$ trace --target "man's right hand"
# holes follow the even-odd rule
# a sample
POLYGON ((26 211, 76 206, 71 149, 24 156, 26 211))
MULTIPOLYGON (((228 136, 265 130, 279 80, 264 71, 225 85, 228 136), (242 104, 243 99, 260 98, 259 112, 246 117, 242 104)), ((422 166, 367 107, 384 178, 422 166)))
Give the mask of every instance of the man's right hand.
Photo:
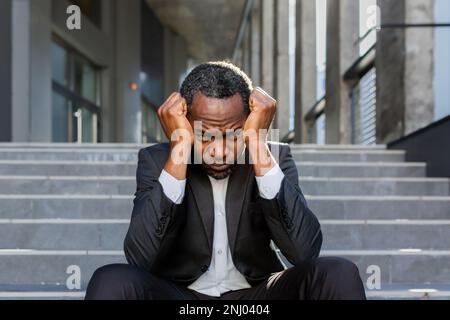
POLYGON ((164 169, 175 178, 179 180, 184 180, 186 177, 187 165, 194 140, 193 131, 192 127, 187 118, 187 102, 179 93, 175 92, 170 95, 170 96, 158 110, 158 116, 163 129, 170 142, 171 150, 169 159, 167 161, 164 169))
POLYGON ((158 111, 158 115, 163 129, 165 133, 171 144, 179 142, 183 142, 192 146, 193 142, 193 130, 187 118, 187 101, 177 92, 173 92, 170 96, 163 104, 158 111), (184 130, 190 135, 182 138, 189 138, 188 141, 179 141, 181 139, 174 139, 178 141, 173 141, 173 134, 177 135, 177 130, 184 130))

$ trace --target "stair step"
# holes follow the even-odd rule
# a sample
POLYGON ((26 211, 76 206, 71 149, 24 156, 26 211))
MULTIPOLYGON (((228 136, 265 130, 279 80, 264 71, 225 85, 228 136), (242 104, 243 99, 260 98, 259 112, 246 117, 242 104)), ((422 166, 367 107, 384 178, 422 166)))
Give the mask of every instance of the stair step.
POLYGON ((135 176, 137 167, 136 161, 106 161, 102 162, 80 161, 46 161, 24 160, 0 160, 0 175, 41 175, 52 176, 56 175, 71 176, 135 176))
POLYGON ((95 218, 98 219, 130 219, 133 206, 133 196, 107 195, 77 195, 73 196, 69 195, 0 195, 0 217, 7 219, 33 219, 60 218, 83 219, 95 218))
POLYGON ((367 299, 372 300, 450 300, 450 284, 444 284, 424 285, 420 285, 414 284, 403 285, 393 284, 381 284, 381 288, 379 290, 377 289, 370 290, 366 289, 366 295, 367 299))
MULTIPOLYGON (((304 194, 311 195, 353 195, 380 196, 384 195, 427 196, 450 196, 450 179, 414 178, 299 178, 299 184, 304 194)), ((117 176, 113 177, 99 176, 0 176, 0 194, 77 194, 81 193, 96 194, 106 194, 133 195, 136 189, 136 178, 132 176, 117 176)))
POLYGON ((410 283, 426 285, 442 284, 449 283, 450 275, 450 251, 425 250, 418 252, 403 252, 396 250, 323 250, 320 256, 329 256, 346 258, 352 261, 358 266, 361 277, 365 284, 371 273, 367 272, 369 266, 376 266, 380 267, 381 273, 381 282, 388 284, 410 284, 410 283))
MULTIPOLYGON (((121 251, 100 251, 66 250, 38 251, 0 250, 0 267, 2 271, 0 275, 0 282, 4 285, 64 285, 69 275, 66 272, 68 267, 74 265, 80 267, 81 273, 81 290, 85 290, 86 286, 94 271, 101 266, 113 263, 125 263, 125 259, 121 251)), ((381 283, 402 285, 413 284, 417 286, 435 286, 449 283, 450 275, 450 251, 423 251, 419 253, 406 253, 393 250, 323 250, 321 256, 344 257, 354 262, 358 266, 363 283, 366 284, 369 277, 373 273, 367 271, 369 266, 378 266, 380 269, 381 283)))
POLYGON ((433 197, 411 196, 314 196, 307 196, 305 197, 310 208, 316 215, 320 219, 324 220, 337 219, 353 220, 386 219, 409 219, 413 220, 422 219, 450 219, 450 197, 433 197))
POLYGON ((306 149, 307 150, 358 150, 363 151, 368 150, 366 151, 381 150, 387 150, 387 146, 385 145, 372 145, 368 146, 362 145, 349 145, 341 144, 337 145, 333 144, 334 145, 325 144, 327 145, 305 144, 296 144, 294 145, 290 145, 291 150, 293 151, 306 149))
POLYGON ((334 195, 352 195, 356 196, 360 195, 373 196, 393 196, 397 195, 402 196, 450 196, 450 179, 414 178, 299 178, 299 184, 304 194, 321 196, 334 195))
MULTIPOLYGON (((123 241, 127 232, 129 223, 129 219, 37 219, 0 219, 0 248, 24 248, 44 250, 76 250, 88 247, 94 250, 120 250, 123 246, 123 241)), ((321 222, 324 239, 323 249, 332 250, 343 248, 355 250, 372 249, 428 249, 443 250, 448 248, 447 242, 441 240, 450 238, 450 220, 406 221, 375 220, 369 221, 354 221, 333 220, 321 222)))
POLYGON ((93 162, 116 161, 124 161, 137 162, 138 158, 138 150, 124 149, 105 149, 101 150, 79 149, 43 149, 39 150, 29 149, 0 149, 0 160, 9 161, 17 160, 24 161, 89 161, 93 162))
MULTIPOLYGON (((74 175, 89 176, 129 176, 135 175, 137 166, 136 162, 126 161, 106 161, 102 162, 80 161, 60 161, 0 160, 0 175, 59 175, 70 176, 74 175)), ((368 163, 354 162, 329 163, 307 162, 297 162, 300 177, 425 177, 426 164, 421 163, 378 163, 374 162, 368 163)))
POLYGON ((0 282, 4 286, 37 286, 48 285, 61 288, 59 291, 65 289, 67 279, 72 273, 67 273, 69 266, 78 266, 80 269, 81 278, 80 276, 81 290, 84 291, 94 271, 100 267, 105 265, 119 263, 127 263, 122 251, 66 250, 0 250, 0 282))
MULTIPOLYGON (((322 220, 339 219, 358 220, 381 219, 444 219, 450 219, 450 197, 431 197, 409 196, 383 197, 363 196, 305 196, 311 210, 322 220)), ((84 219, 88 218, 105 219, 129 219, 133 208, 134 195, 41 195, 0 195, 0 216, 5 219, 12 218, 20 219, 43 218, 61 218, 84 219)))
MULTIPOLYGON (((117 161, 137 161, 138 149, 92 149, 85 148, 71 149, 67 148, 51 149, 29 149, 7 148, 0 148, 0 160, 32 160, 55 161, 117 161)), ((292 151, 293 156, 296 161, 338 162, 375 162, 379 161, 392 162, 399 162, 404 161, 405 155, 405 151, 377 150, 311 150, 305 149, 303 150, 296 150, 292 151)))
POLYGON ((136 178, 132 176, 101 177, 93 176, 0 176, 0 194, 49 194, 74 195, 82 193, 85 194, 95 194, 102 195, 106 194, 127 195, 133 195, 136 190, 136 178))
POLYGON ((372 249, 427 249, 444 250, 449 248, 447 241, 443 241, 443 239, 450 239, 450 220, 411 220, 407 221, 397 220, 385 220, 353 221, 345 220, 328 220, 321 222, 324 242, 322 248, 326 250, 336 250, 342 248, 355 250, 372 249))
POLYGON ((372 150, 293 150, 292 154, 295 161, 306 162, 381 162, 379 161, 388 162, 403 162, 405 159, 405 151, 372 150))
POLYGON ((426 164, 422 163, 369 162, 321 162, 296 162, 299 176, 302 177, 425 177, 426 173, 426 164))
POLYGON ((125 237, 129 224, 129 220, 107 219, 100 220, 90 219, 81 220, 77 219, 70 220, 68 219, 48 219, 40 220, 36 219, 24 220, 3 220, 0 220, 0 248, 19 248, 46 250, 77 250, 85 248, 89 248, 93 250, 122 250, 125 237))

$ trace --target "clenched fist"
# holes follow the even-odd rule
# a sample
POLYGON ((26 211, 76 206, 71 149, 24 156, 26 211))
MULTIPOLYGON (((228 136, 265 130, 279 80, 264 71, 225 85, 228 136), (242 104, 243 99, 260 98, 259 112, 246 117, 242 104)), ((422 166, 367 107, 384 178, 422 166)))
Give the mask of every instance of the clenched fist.
POLYGON ((259 141, 265 141, 267 136, 267 132, 271 124, 275 114, 277 102, 268 94, 261 88, 258 87, 254 89, 249 98, 250 114, 247 119, 244 127, 244 131, 247 137, 254 137, 253 133, 256 134, 259 141), (261 129, 265 130, 265 135, 264 133, 262 137, 260 134, 261 129))
POLYGON ((258 177, 263 176, 271 169, 275 166, 276 163, 267 146, 267 141, 268 130, 275 115, 277 102, 268 94, 262 89, 258 87, 254 89, 249 98, 250 114, 247 119, 244 128, 244 132, 245 140, 249 150, 250 155, 252 159, 255 173, 258 177))
POLYGON ((193 136, 193 130, 191 125, 187 118, 187 102, 179 93, 174 92, 158 110, 158 115, 162 127, 166 135, 170 142, 170 146, 171 150, 170 155, 166 162, 164 169, 170 174, 178 180, 182 180, 186 179, 186 170, 190 155, 190 151, 194 141, 193 136))
POLYGON ((177 92, 173 92, 170 96, 158 110, 158 116, 163 129, 167 137, 171 143, 171 145, 178 143, 182 143, 188 145, 193 145, 193 129, 187 118, 187 101, 177 92))

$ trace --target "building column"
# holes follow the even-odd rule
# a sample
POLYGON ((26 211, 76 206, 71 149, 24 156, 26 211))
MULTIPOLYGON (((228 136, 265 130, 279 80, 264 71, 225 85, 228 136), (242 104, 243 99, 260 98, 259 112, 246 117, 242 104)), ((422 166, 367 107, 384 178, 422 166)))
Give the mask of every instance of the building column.
POLYGON ((251 47, 251 70, 250 75, 252 79, 254 85, 261 86, 261 24, 261 0, 255 0, 254 6, 251 17, 250 27, 251 47))
POLYGON ((275 16, 274 14, 275 4, 274 0, 262 0, 261 5, 261 29, 262 33, 261 54, 261 83, 262 87, 265 91, 271 95, 274 95, 274 48, 274 44, 275 16))
POLYGON ((289 16, 290 12, 290 1, 276 1, 276 73, 275 94, 278 104, 278 108, 275 119, 275 124, 274 128, 279 129, 279 138, 281 139, 288 134, 290 125, 290 83, 291 79, 290 74, 289 35, 290 20, 289 16))
POLYGON ((0 142, 7 142, 11 141, 12 135, 11 118, 12 120, 12 103, 11 98, 12 72, 11 67, 12 63, 12 23, 11 19, 12 5, 12 0, 0 1, 0 111, 2 116, 0 118, 0 142))
MULTIPOLYGON (((428 125, 433 121, 434 107, 434 93, 433 89, 434 67, 433 63, 434 47, 434 28, 409 28, 399 27, 397 28, 383 28, 378 34, 376 63, 377 71, 377 139, 379 143, 388 143, 428 125)), ((381 25, 392 24, 419 23, 434 23, 434 2, 426 0, 379 0, 378 4, 380 8, 381 20, 381 25)))
POLYGON ((129 143, 141 143, 142 128, 141 119, 142 115, 141 110, 141 96, 139 87, 135 92, 128 87, 130 83, 140 84, 141 57, 140 16, 140 8, 141 2, 138 0, 130 1, 117 1, 116 36, 116 62, 117 70, 116 79, 117 106, 118 114, 117 119, 118 137, 118 142, 129 143))
POLYGON ((304 118, 310 109, 317 101, 316 93, 317 91, 316 48, 316 6, 315 1, 307 0, 296 0, 296 67, 295 102, 295 143, 308 143, 308 128, 304 118))
POLYGON ((326 144, 347 144, 351 143, 351 103, 349 95, 351 87, 343 81, 343 76, 347 69, 355 62, 359 55, 359 51, 356 42, 359 37, 359 6, 358 1, 350 0, 335 0, 327 2, 327 57, 326 80, 326 106, 325 110, 326 118, 326 144))
POLYGON ((186 44, 183 38, 165 26, 164 31, 164 94, 163 101, 170 96, 169 95, 175 91, 179 91, 180 87, 180 78, 186 71, 188 67, 188 54, 186 44))
POLYGON ((31 48, 30 73, 30 121, 31 125, 30 132, 30 142, 52 142, 52 84, 51 51, 51 43, 52 31, 51 26, 52 22, 51 13, 51 0, 30 0, 31 12, 30 44, 31 48))

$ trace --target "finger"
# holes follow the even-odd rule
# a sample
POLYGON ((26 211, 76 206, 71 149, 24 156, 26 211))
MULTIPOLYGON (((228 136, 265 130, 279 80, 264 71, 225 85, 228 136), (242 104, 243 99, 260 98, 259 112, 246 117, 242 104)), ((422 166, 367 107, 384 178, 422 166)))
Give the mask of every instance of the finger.
POLYGON ((173 93, 172 93, 166 101, 165 104, 166 105, 170 107, 177 98, 178 98, 179 94, 180 93, 175 92, 173 93))
POLYGON ((185 100, 186 99, 182 99, 181 104, 182 108, 181 106, 181 114, 179 115, 183 115, 186 116, 188 108, 187 109, 187 104, 185 100))

